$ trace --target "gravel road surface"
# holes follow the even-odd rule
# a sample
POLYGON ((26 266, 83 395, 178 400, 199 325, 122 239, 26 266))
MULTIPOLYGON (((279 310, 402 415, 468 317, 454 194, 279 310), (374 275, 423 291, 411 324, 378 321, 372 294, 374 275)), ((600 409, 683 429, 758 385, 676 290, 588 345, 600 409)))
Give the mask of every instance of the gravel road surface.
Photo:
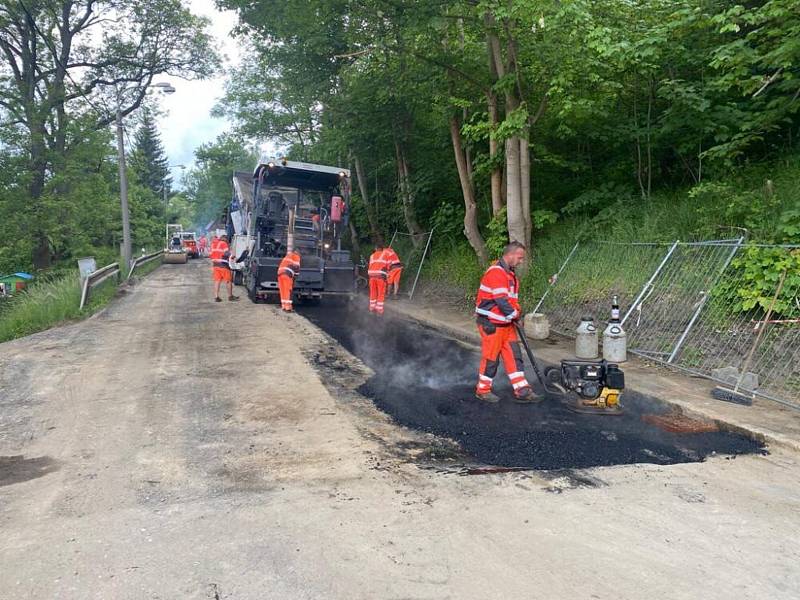
POLYGON ((711 456, 704 461, 670 465, 632 464, 563 471, 530 471, 465 477, 456 466, 466 458, 454 442, 400 425, 359 392, 375 373, 302 315, 282 316, 275 305, 212 302, 208 262, 162 266, 97 317, 0 345, 0 598, 133 599, 556 599, 795 599, 800 586, 800 474, 797 455, 777 450, 767 455, 711 456))

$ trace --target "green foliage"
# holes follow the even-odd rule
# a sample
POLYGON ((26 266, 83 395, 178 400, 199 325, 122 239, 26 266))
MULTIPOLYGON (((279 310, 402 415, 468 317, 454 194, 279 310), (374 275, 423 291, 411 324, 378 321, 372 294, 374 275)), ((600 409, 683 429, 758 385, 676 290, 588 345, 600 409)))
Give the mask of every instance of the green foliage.
POLYGON ((565 204, 561 209, 561 213, 568 216, 577 216, 592 217, 607 207, 630 201, 632 196, 630 189, 622 184, 608 182, 602 184, 597 188, 589 189, 585 191, 572 200, 565 204))
POLYGON ((558 214, 554 211, 539 209, 533 211, 531 215, 533 228, 539 230, 543 229, 548 226, 555 224, 558 220, 558 214))
POLYGON ((170 201, 170 207, 175 211, 172 215, 187 227, 194 228, 200 227, 220 217, 225 206, 229 203, 232 196, 232 176, 235 171, 251 172, 258 158, 254 149, 241 138, 226 134, 222 134, 214 142, 202 145, 195 150, 195 166, 187 172, 184 178, 185 189, 185 197, 176 197, 170 201))
POLYGON ((506 226, 507 220, 506 209, 504 208, 490 220, 486 227, 486 234, 485 241, 488 253, 490 258, 496 258, 500 256, 505 245, 509 243, 508 232, 506 226))
POLYGON ((460 236, 463 229, 463 208, 452 204, 441 204, 435 210, 430 221, 431 225, 435 230, 435 234, 438 244, 445 244, 449 245, 457 241, 460 236))
POLYGON ((736 297, 735 307, 744 313, 756 308, 767 311, 775 298, 774 315, 790 317, 800 313, 800 308, 795 303, 800 294, 800 250, 791 251, 779 248, 761 248, 753 246, 746 249, 743 256, 733 261, 732 266, 741 271, 742 284, 735 289, 736 297), (778 285, 785 271, 785 281, 780 294, 776 297, 778 285))
POLYGON ((778 230, 778 241, 787 244, 796 244, 800 243, 800 208, 795 208, 784 211, 781 215, 778 230))

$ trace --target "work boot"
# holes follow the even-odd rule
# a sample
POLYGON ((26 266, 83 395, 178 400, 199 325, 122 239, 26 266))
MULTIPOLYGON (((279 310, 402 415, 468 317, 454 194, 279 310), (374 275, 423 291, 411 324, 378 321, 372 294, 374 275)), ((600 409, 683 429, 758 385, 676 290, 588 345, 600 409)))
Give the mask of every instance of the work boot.
POLYGON ((541 397, 536 395, 533 390, 529 387, 524 387, 519 390, 515 395, 515 402, 523 404, 528 404, 541 402, 544 399, 541 397))
POLYGON ((230 295, 228 298, 229 301, 238 301, 239 299, 239 297, 238 296, 230 295))
POLYGON ((217 302, 222 302, 222 299, 220 297, 216 297, 214 301, 217 302))
POLYGON ((500 401, 499 397, 490 391, 486 393, 481 393, 475 392, 475 398, 484 402, 494 404, 500 401))

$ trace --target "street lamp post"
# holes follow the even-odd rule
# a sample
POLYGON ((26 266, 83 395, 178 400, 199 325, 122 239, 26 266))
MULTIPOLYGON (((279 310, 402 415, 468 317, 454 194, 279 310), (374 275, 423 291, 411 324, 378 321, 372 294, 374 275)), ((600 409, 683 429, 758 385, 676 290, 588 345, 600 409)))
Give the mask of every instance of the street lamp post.
POLYGON ((120 196, 123 234, 122 255, 126 270, 130 268, 132 256, 130 221, 128 199, 128 191, 126 165, 123 134, 122 115, 119 106, 116 113, 116 129, 117 141, 118 161, 120 184, 120 196))
MULTIPOLYGON (((122 255, 126 270, 130 268, 132 257, 132 247, 130 225, 130 216, 128 198, 128 186, 123 131, 121 104, 118 89, 116 120, 116 129, 118 160, 120 184, 120 199, 122 218, 123 237, 122 248, 122 255)), ((176 90, 172 85, 166 82, 158 82, 151 87, 158 93, 165 94, 173 94, 176 90)))

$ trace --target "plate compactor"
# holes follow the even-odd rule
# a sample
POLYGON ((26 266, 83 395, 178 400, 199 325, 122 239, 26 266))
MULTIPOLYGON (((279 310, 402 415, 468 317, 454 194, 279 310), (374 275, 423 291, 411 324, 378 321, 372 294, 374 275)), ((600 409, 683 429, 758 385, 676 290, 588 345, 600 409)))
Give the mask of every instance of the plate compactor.
POLYGON ((623 411, 620 401, 621 392, 624 387, 624 374, 617 364, 609 363, 605 360, 562 359, 560 367, 549 367, 542 373, 528 343, 524 332, 519 324, 515 323, 518 331, 518 335, 536 375, 548 393, 559 395, 565 399, 565 406, 571 411, 583 414, 612 415, 620 415, 623 411))

